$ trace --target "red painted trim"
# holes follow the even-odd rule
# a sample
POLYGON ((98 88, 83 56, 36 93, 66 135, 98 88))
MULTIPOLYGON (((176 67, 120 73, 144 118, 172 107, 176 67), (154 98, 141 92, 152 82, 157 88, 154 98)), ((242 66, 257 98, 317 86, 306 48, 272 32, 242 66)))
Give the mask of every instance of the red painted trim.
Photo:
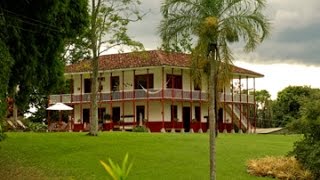
POLYGON ((257 115, 256 112, 257 114, 256 109, 256 104, 255 89, 255 78, 253 78, 254 93, 254 133, 256 133, 256 119, 257 115))
MULTIPOLYGON (((124 104, 125 103, 124 98, 124 71, 122 71, 122 101, 121 99, 122 107, 122 116, 124 117, 125 108, 123 107, 125 107, 124 104)), ((124 125, 123 123, 123 127, 124 129, 124 125)))
MULTIPOLYGON (((162 67, 162 96, 161 100, 162 108, 162 113, 161 111, 162 115, 162 128, 164 128, 164 67, 162 67)), ((148 124, 149 126, 149 123, 148 124)))
POLYGON ((136 96, 135 91, 135 86, 134 88, 135 84, 134 86, 135 82, 135 70, 133 70, 133 82, 132 86, 133 92, 133 113, 134 117, 133 118, 134 126, 136 126, 136 110, 135 105, 136 107, 135 103, 136 105, 136 99, 135 94, 136 96))
POLYGON ((239 102, 240 108, 240 110, 239 117, 240 115, 239 120, 240 118, 239 123, 239 128, 242 129, 242 103, 241 90, 242 90, 241 87, 241 74, 239 77, 239 86, 240 100, 240 104, 239 102))
POLYGON ((82 123, 83 121, 82 110, 83 96, 83 74, 80 74, 80 119, 82 123))
MULTIPOLYGON (((110 113, 111 117, 113 117, 113 113, 112 115, 113 112, 112 110, 113 108, 113 102, 112 104, 113 100, 112 93, 112 87, 113 89, 112 84, 112 80, 111 82, 112 78, 112 71, 110 74, 110 82, 109 80, 110 88, 110 93, 111 91, 110 96, 110 113)), ((111 118, 112 123, 113 121, 113 119, 111 118)))
POLYGON ((232 124, 234 124, 234 92, 233 79, 232 81, 232 88, 231 86, 232 90, 232 93, 231 91, 232 98, 231 96, 232 100, 232 108, 231 106, 232 109, 232 113, 231 114, 232 118, 231 116, 232 124))
POLYGON ((247 109, 247 114, 246 116, 247 120, 247 132, 249 129, 249 120, 250 122, 249 115, 249 93, 248 80, 248 76, 246 76, 246 80, 247 90, 247 105, 246 103, 247 109))
MULTIPOLYGON (((223 112, 224 114, 223 123, 226 119, 226 92, 225 85, 223 89, 224 95, 224 99, 223 106, 224 104, 223 112)), ((226 128, 225 126, 224 128, 226 128)))
POLYGON ((150 85, 149 76, 149 69, 147 69, 147 119, 149 119, 149 89, 150 85))

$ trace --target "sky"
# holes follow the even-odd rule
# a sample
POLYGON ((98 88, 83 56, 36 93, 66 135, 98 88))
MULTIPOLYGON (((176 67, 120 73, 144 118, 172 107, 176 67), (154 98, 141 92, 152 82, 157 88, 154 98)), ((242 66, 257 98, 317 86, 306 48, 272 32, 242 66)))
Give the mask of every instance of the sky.
MULTIPOLYGON (((264 77, 256 79, 256 90, 266 89, 271 95, 272 99, 276 99, 277 93, 289 85, 294 86, 309 86, 313 88, 320 88, 320 81, 316 78, 320 77, 320 0, 309 0, 305 1, 297 0, 267 0, 267 6, 265 13, 272 24, 271 36, 262 43, 254 52, 247 54, 243 53, 241 47, 233 44, 232 48, 234 59, 233 63, 237 66, 258 72, 265 75, 264 77)), ((149 13, 139 22, 129 25, 129 33, 133 39, 137 40, 144 44, 146 50, 150 50, 159 48, 161 42, 157 30, 162 17, 160 13, 161 0, 142 0, 141 10, 149 13)))

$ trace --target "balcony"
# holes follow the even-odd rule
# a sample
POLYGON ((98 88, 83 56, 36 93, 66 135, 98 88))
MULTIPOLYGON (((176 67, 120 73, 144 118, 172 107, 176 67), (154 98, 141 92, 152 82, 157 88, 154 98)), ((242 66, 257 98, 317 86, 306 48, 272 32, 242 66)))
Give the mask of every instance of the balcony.
MULTIPOLYGON (((133 91, 122 91, 106 92, 102 92, 97 94, 97 102, 109 102, 137 100, 145 100, 149 99, 151 100, 168 99, 194 101, 207 101, 208 95, 206 92, 194 91, 185 91, 178 89, 176 89, 154 90, 147 91, 138 89, 133 91)), ((91 98, 91 93, 86 93, 82 94, 68 94, 54 95, 50 95, 50 104, 53 104, 57 102, 61 102, 70 104, 75 103, 79 103, 84 102, 82 103, 90 102, 91 98)), ((223 102, 253 103, 254 103, 254 96, 248 96, 244 94, 232 94, 228 94, 220 93, 220 101, 223 102)))

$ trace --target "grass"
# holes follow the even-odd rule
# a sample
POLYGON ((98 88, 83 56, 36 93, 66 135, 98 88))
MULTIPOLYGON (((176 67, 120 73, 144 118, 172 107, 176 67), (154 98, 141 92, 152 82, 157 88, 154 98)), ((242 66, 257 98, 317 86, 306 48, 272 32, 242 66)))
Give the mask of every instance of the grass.
MULTIPOLYGON (((113 161, 121 163, 126 153, 129 153, 129 160, 133 160, 133 167, 129 175, 129 179, 154 179, 179 179, 183 180, 192 179, 209 179, 208 140, 208 134, 174 134, 109 132, 105 132, 96 137, 85 136, 85 133, 7 133, 8 137, 5 141, 0 142, 0 171, 1 179, 105 179, 109 177, 99 162, 99 160, 107 161, 110 157, 113 161)), ((280 135, 257 135, 235 134, 220 134, 217 140, 217 179, 222 180, 233 180, 267 179, 269 178, 260 178, 249 175, 246 171, 246 162, 250 159, 267 156, 276 155, 284 155, 292 149, 293 142, 300 138, 298 136, 292 135, 288 136, 280 135)))

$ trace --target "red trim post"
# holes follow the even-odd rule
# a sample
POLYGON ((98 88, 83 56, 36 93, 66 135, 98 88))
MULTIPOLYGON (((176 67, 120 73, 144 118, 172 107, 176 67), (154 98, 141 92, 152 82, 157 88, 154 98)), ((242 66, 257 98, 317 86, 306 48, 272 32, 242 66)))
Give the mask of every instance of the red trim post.
POLYGON ((161 111, 162 115, 162 127, 164 130, 164 67, 162 67, 162 96, 161 100, 162 108, 162 113, 161 111))
POLYGON ((125 121, 124 114, 125 110, 124 112, 125 109, 124 106, 125 108, 124 103, 124 71, 122 71, 122 96, 121 100, 122 106, 122 112, 123 124, 123 128, 124 130, 124 125, 125 121))
POLYGON ((112 72, 110 72, 110 84, 109 82, 110 86, 110 108, 111 122, 113 125, 113 117, 112 119, 113 115, 113 110, 112 112, 113 106, 113 95, 112 97, 113 93, 112 80, 112 72))
POLYGON ((233 130, 234 122, 234 88, 233 81, 232 79, 232 83, 231 90, 232 88, 231 93, 231 97, 232 105, 231 109, 232 113, 231 114, 232 128, 233 130))
POLYGON ((132 86, 133 92, 133 117, 134 115, 133 120, 134 126, 138 125, 136 123, 136 112, 135 105, 136 101, 135 92, 135 71, 137 70, 133 70, 133 82, 132 86))
MULTIPOLYGON (((147 69, 147 118, 149 121, 149 90, 150 86, 149 73, 149 69, 147 69)), ((141 121, 143 121, 142 119, 141 121)))
POLYGON ((254 93, 253 97, 254 95, 254 133, 256 133, 256 119, 257 115, 256 112, 257 114, 256 109, 256 104, 255 89, 255 78, 253 78, 254 93))
POLYGON ((82 110, 83 102, 83 74, 80 74, 80 118, 82 124, 83 122, 82 110))
POLYGON ((172 68, 171 79, 171 88, 172 94, 171 94, 172 96, 171 101, 172 99, 171 104, 172 104, 171 109, 172 116, 171 119, 171 123, 173 129, 174 127, 174 123, 175 119, 174 118, 175 116, 173 108, 174 102, 174 86, 175 82, 174 84, 175 79, 173 75, 174 71, 174 68, 172 68))
POLYGON ((248 80, 248 76, 246 76, 246 80, 247 92, 247 106, 246 104, 247 110, 247 116, 246 114, 247 122, 247 132, 249 132, 249 128, 250 130, 249 125, 250 125, 249 120, 250 122, 249 113, 249 93, 248 80))
POLYGON ((241 90, 242 92, 241 85, 241 74, 239 77, 239 86, 240 100, 240 104, 239 102, 240 107, 239 108, 240 110, 239 117, 240 115, 239 120, 239 127, 242 132, 242 96, 241 98, 242 95, 241 90))
POLYGON ((226 116, 226 92, 225 85, 223 89, 224 95, 224 104, 223 102, 224 108, 223 109, 224 117, 222 118, 224 118, 222 122, 223 122, 224 126, 224 129, 226 129, 226 122, 225 124, 226 116))

